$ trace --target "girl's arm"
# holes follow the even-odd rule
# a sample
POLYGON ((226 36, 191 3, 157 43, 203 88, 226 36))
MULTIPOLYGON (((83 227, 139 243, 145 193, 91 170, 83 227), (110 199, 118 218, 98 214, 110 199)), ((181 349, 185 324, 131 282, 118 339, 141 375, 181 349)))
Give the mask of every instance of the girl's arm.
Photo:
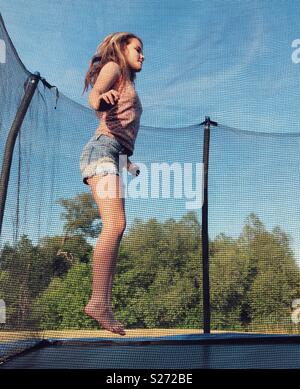
POLYGON ((89 95, 88 100, 91 107, 95 110, 99 110, 99 106, 101 98, 101 95, 105 93, 110 90, 117 80, 121 74, 120 66, 116 62, 110 61, 104 65, 100 72, 94 85, 89 95))

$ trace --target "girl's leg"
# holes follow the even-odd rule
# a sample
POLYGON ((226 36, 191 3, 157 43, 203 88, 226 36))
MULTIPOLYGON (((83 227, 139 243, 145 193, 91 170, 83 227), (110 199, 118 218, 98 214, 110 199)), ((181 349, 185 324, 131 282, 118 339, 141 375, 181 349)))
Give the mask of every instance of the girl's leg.
POLYGON ((86 313, 98 321, 106 330, 125 335, 124 326, 114 318, 111 308, 111 292, 113 277, 115 270, 119 246, 124 231, 126 227, 124 200, 121 195, 122 186, 121 177, 113 174, 109 174, 103 177, 95 176, 91 177, 88 181, 94 198, 98 207, 102 222, 102 230, 95 247, 93 255, 93 282, 91 299, 85 309, 86 313), (105 191, 106 197, 104 195, 105 191))
MULTIPOLYGON (((116 262, 115 260, 114 267, 114 268, 112 273, 110 277, 109 287, 108 294, 108 299, 110 307, 112 306, 112 294, 113 282, 116 271, 116 262)), ((125 209, 125 200, 123 196, 123 209, 125 209)))

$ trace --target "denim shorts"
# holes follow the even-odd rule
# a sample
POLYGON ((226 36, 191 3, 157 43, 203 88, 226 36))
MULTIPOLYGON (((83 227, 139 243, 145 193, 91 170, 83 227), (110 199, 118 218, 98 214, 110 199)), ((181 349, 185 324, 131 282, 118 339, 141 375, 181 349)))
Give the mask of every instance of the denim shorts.
POLYGON ((119 166, 119 155, 124 154, 128 154, 128 150, 115 139, 103 134, 95 135, 85 144, 80 157, 80 167, 82 179, 84 184, 88 185, 87 178, 97 175, 103 176, 110 174, 120 175, 122 166, 119 166))

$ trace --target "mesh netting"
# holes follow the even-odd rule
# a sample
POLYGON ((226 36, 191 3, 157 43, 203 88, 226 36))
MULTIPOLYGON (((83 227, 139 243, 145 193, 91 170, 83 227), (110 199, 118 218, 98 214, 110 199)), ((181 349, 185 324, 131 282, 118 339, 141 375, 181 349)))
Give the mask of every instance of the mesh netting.
MULTIPOLYGON (((1 348, 3 357, 14 351, 27 347, 30 342, 47 337, 50 331, 92 331, 100 327, 82 312, 91 292, 91 268, 93 249, 103 226, 88 186, 82 183, 79 166, 79 157, 84 146, 98 126, 98 120, 93 111, 65 96, 61 91, 40 79, 19 132, 13 155, 1 234, 0 293, 2 318, 0 340, 6 346, 1 348)), ((298 334, 300 326, 291 319, 296 299, 300 297, 300 132, 268 132, 254 125, 252 132, 223 125, 219 120, 218 126, 210 128, 208 188, 208 224, 209 244, 211 329, 215 331, 298 334)), ((122 174, 125 189, 126 229, 120 246, 113 292, 113 307, 117 317, 130 329, 199 330, 203 330, 202 259, 201 221, 203 194, 203 154, 204 128, 200 124, 178 127, 154 127, 141 125, 132 160, 141 167, 141 174, 134 178, 125 169, 122 174)), ((0 39, 5 42, 6 63, 0 63, 0 155, 3 155, 8 134, 21 102, 31 73, 23 66, 0 19, 0 39)))

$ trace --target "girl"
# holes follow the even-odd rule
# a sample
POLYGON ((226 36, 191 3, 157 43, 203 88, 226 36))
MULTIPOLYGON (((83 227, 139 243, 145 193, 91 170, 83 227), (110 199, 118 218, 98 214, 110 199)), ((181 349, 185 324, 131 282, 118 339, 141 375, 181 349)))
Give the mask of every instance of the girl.
MULTIPOLYGON (((124 325, 115 319, 111 307, 111 294, 119 246, 123 234, 126 227, 125 210, 125 203, 122 190, 123 186, 118 159, 121 154, 126 154, 125 158, 132 155, 142 112, 142 106, 134 86, 135 74, 141 71, 144 58, 142 40, 134 34, 126 32, 118 32, 109 35, 102 41, 91 61, 86 75, 83 94, 91 85, 92 89, 87 99, 101 121, 94 135, 84 147, 80 159, 80 166, 83 182, 89 186, 98 208, 102 223, 102 231, 98 238, 93 254, 93 272, 92 295, 84 310, 87 315, 95 319, 107 330, 121 335, 125 335, 124 325), (105 191, 104 187, 111 189, 105 191)), ((137 167, 127 159, 127 169, 133 174, 138 175, 137 167)))

